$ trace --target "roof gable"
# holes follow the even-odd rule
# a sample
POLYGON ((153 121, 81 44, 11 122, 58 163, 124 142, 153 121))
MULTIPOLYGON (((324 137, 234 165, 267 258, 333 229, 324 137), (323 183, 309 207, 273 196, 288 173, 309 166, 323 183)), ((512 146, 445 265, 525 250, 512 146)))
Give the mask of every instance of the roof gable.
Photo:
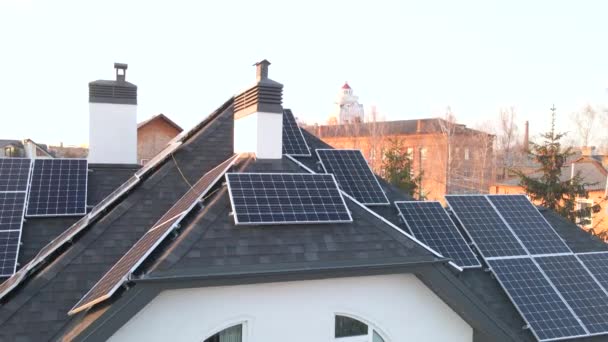
POLYGON ((180 126, 163 114, 161 113, 141 122, 137 125, 138 130, 156 121, 160 121, 164 122, 175 129, 179 132, 182 132, 183 130, 180 126))

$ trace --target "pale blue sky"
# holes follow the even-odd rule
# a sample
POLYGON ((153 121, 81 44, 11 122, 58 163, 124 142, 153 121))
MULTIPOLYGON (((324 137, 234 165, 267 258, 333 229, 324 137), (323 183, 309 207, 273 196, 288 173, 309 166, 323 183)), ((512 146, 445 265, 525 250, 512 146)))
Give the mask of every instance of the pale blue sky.
POLYGON ((251 64, 265 57, 272 62, 270 77, 285 84, 284 105, 308 122, 324 121, 331 109, 337 91, 346 79, 366 106, 374 104, 389 120, 440 116, 449 104, 460 121, 472 126, 477 122, 496 119, 500 107, 515 106, 521 121, 529 118, 533 132, 545 130, 550 106, 555 103, 559 111, 561 128, 568 128, 567 115, 587 103, 604 106, 608 104, 608 32, 607 25, 608 1, 283 1, 168 1, 0 0, 0 138, 28 138, 47 143, 87 143, 88 121, 87 83, 92 80, 113 78, 112 62, 129 63, 127 78, 139 86, 139 121, 162 111, 185 128, 192 126, 233 94, 252 83, 255 72, 251 64))

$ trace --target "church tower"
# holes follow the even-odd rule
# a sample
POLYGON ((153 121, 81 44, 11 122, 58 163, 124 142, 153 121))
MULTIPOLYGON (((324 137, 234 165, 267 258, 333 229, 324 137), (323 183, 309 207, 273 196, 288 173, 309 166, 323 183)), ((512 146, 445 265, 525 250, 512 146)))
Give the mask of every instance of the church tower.
POLYGON ((344 124, 364 121, 364 114, 363 105, 359 104, 357 96, 353 95, 353 90, 346 81, 345 83, 341 88, 338 94, 333 113, 329 120, 328 124, 344 124))

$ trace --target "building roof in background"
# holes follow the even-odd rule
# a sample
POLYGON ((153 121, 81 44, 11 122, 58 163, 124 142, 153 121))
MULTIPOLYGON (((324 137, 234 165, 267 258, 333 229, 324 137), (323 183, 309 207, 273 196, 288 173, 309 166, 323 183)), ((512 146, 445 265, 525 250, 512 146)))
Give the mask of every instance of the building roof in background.
POLYGON ((473 135, 480 134, 492 134, 469 128, 462 124, 451 123, 441 118, 427 118, 423 119, 371 122, 337 125, 308 125, 303 128, 318 136, 323 138, 330 137, 367 136, 376 134, 387 135, 416 134, 425 134, 442 133, 447 129, 452 131, 456 134, 469 134, 473 135))
POLYGON ((150 123, 151 123, 157 120, 162 120, 169 124, 171 126, 175 128, 178 132, 182 132, 183 130, 182 128, 173 121, 163 114, 161 113, 156 115, 155 115, 150 118, 139 123, 138 124, 138 129, 143 127, 150 123))
MULTIPOLYGON (((563 182, 570 180, 573 174, 579 173, 584 182, 592 184, 586 187, 588 191, 599 190, 605 190, 608 177, 608 172, 599 161, 591 157, 580 157, 580 158, 563 167, 562 168, 560 179, 563 182)), ((519 177, 513 177, 497 183, 498 185, 511 186, 520 186, 520 181, 519 177)), ((535 178, 539 178, 542 176, 542 172, 538 171, 529 174, 528 176, 535 178)))
POLYGON ((21 147, 23 147, 23 145, 21 141, 20 140, 8 139, 0 139, 0 148, 2 148, 11 145, 21 147))

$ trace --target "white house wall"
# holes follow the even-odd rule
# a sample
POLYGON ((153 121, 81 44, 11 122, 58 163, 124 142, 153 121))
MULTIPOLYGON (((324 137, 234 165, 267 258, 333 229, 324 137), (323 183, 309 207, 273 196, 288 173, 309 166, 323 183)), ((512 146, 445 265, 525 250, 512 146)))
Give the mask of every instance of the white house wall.
POLYGON ((473 329, 413 275, 397 275, 354 277, 305 281, 199 288, 164 291, 113 335, 110 341, 184 341, 201 342, 211 335, 238 322, 246 321, 245 342, 311 342, 334 341, 334 314, 345 314, 369 322, 379 330, 387 342, 418 341, 472 341, 473 329))

